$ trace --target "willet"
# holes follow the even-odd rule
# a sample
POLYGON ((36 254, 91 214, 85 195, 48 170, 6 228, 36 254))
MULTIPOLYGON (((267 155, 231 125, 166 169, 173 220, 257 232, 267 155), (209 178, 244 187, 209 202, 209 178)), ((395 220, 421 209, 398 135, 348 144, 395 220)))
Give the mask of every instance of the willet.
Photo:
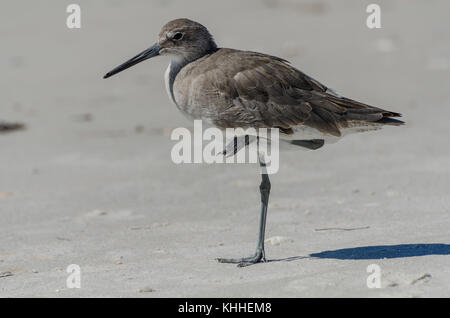
MULTIPOLYGON (((388 111, 343 97, 316 80, 293 67, 284 59, 260 53, 226 48, 218 48, 212 36, 204 26, 188 19, 176 19, 164 25, 155 44, 141 53, 107 73, 104 78, 114 75, 140 62, 159 55, 169 55, 171 60, 165 75, 166 86, 169 97, 179 110, 190 118, 203 120, 221 129, 230 128, 278 128, 282 137, 294 145, 311 149, 320 148, 329 137, 337 139, 349 131, 361 131, 377 129, 386 124, 399 125, 404 123, 392 117, 401 117, 399 113, 388 111)), ((236 264, 243 266, 265 261, 264 240, 268 200, 271 186, 264 162, 259 160, 262 171, 262 180, 260 185, 261 207, 256 254, 242 258, 218 258, 219 262, 236 264)))

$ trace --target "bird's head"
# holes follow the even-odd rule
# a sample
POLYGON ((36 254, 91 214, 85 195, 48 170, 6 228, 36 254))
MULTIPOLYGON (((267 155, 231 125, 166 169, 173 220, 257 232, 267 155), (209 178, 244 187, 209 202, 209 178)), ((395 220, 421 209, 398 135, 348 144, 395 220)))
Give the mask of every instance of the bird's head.
POLYGON ((217 49, 217 46, 208 30, 201 24, 188 19, 183 18, 171 21, 164 25, 159 34, 157 42, 149 48, 145 50, 129 60, 110 71, 103 78, 107 78, 141 62, 150 58, 160 55, 165 55, 170 56, 172 60, 184 61, 192 61, 209 53, 217 49))
POLYGON ((217 47, 209 31, 201 24, 188 19, 177 19, 167 23, 161 30, 157 44, 160 48, 159 55, 168 55, 174 58, 187 59, 189 60, 194 59, 216 49, 217 47))

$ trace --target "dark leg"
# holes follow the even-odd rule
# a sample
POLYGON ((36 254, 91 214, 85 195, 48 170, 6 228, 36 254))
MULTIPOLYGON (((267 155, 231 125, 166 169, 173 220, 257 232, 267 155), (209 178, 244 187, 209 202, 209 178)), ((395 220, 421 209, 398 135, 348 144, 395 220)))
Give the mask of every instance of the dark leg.
POLYGON ((259 228, 258 241, 256 250, 255 254, 248 257, 228 259, 222 258, 216 259, 222 263, 237 263, 239 267, 251 265, 260 262, 266 262, 265 255, 264 246, 265 228, 266 224, 267 208, 271 186, 269 178, 265 168, 265 164, 260 159, 260 166, 262 170, 262 181, 260 185, 261 201, 261 210, 259 222, 259 228))

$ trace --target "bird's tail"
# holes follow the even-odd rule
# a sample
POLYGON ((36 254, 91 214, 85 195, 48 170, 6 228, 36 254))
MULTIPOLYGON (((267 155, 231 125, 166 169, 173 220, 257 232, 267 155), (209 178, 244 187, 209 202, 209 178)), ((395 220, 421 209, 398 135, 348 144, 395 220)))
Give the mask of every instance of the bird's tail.
MULTIPOLYGON (((377 121, 376 122, 381 124, 397 126, 404 125, 405 123, 405 122, 394 118, 388 117, 383 117, 383 118, 377 121)), ((398 117, 402 116, 400 115, 401 116, 396 116, 398 117)))
POLYGON ((348 98, 342 97, 329 96, 329 100, 334 103, 340 106, 345 108, 345 115, 341 117, 345 121, 360 121, 385 125, 393 125, 398 126, 404 124, 404 122, 396 118, 403 116, 399 113, 390 111, 362 103, 348 98))
POLYGON ((348 98, 327 93, 316 93, 318 98, 314 98, 308 102, 312 107, 309 119, 303 124, 317 129, 323 133, 330 134, 339 137, 342 131, 349 128, 356 131, 362 131, 378 129, 385 125, 393 125, 398 126, 405 123, 397 118, 402 116, 401 114, 365 104, 348 98))

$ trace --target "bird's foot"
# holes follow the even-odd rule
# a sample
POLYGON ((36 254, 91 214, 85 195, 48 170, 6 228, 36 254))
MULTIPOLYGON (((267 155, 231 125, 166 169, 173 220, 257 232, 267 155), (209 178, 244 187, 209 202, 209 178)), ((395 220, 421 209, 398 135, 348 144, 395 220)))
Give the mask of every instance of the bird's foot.
POLYGON ((217 261, 221 263, 228 263, 239 264, 236 266, 240 267, 244 267, 263 262, 266 262, 266 260, 263 252, 258 252, 253 255, 248 257, 240 258, 218 258, 217 261))

